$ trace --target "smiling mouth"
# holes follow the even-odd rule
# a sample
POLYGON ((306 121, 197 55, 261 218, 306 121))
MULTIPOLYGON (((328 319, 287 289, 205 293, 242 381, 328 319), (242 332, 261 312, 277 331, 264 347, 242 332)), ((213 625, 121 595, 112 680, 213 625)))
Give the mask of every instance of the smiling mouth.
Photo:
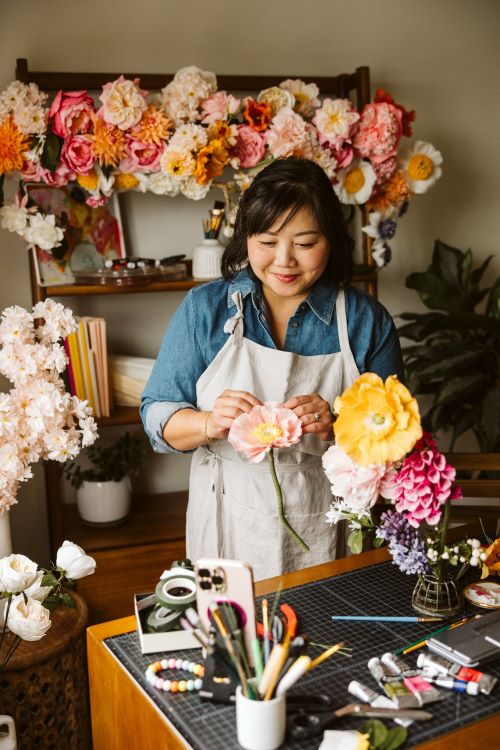
POLYGON ((285 274, 273 273, 274 276, 280 281, 287 283, 291 283, 297 279, 298 278, 298 274, 285 274))

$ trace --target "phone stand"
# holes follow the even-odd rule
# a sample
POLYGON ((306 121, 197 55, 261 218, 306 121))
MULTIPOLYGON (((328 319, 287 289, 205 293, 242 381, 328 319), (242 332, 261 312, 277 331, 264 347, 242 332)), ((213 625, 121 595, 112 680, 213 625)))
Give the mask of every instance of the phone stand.
POLYGON ((214 652, 207 655, 204 665, 205 670, 202 687, 198 694, 201 699, 214 702, 223 703, 233 703, 236 699, 235 695, 236 689, 238 683, 230 676, 224 672, 224 665, 221 666, 220 659, 216 654, 216 649, 214 652))

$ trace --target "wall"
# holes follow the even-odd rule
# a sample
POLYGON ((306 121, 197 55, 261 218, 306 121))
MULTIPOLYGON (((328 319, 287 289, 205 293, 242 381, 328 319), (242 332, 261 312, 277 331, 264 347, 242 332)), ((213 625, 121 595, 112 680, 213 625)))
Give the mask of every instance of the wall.
MULTIPOLYGON (((372 87, 383 86, 408 107, 418 111, 413 137, 430 141, 444 153, 444 176, 428 195, 416 197, 393 242, 394 257, 390 266, 380 274, 380 298, 393 314, 420 307, 416 295, 403 287, 406 274, 427 267, 435 237, 460 248, 472 247, 478 261, 497 250, 500 225, 496 196, 498 177, 491 165, 500 163, 498 132, 500 101, 494 94, 499 66, 498 29, 500 25, 500 4, 494 0, 352 0, 348 3, 331 0, 255 0, 251 3, 193 0, 186 4, 162 0, 85 0, 0 0, 0 90, 12 80, 16 57, 27 57, 31 68, 41 70, 172 72, 190 63, 220 73, 249 74, 276 73, 288 77, 338 74, 364 64, 371 67, 372 87)), ((175 252, 188 252, 197 244, 206 204, 132 194, 124 202, 131 252, 160 256, 175 252)), ((124 304, 121 299, 86 301, 85 310, 90 314, 105 313, 110 323, 111 349, 149 357, 155 355, 168 318, 182 297, 173 295, 140 295, 124 304)), ((42 560, 47 556, 47 535, 41 470, 19 493, 19 504, 11 513, 15 548, 42 560)), ((0 235, 0 308, 14 304, 31 305, 27 259, 24 244, 4 231, 0 235)), ((142 481, 153 490, 186 486, 188 459, 153 457, 142 481)), ((500 271, 496 259, 489 278, 500 271)), ((78 312, 77 300, 68 301, 78 312)))

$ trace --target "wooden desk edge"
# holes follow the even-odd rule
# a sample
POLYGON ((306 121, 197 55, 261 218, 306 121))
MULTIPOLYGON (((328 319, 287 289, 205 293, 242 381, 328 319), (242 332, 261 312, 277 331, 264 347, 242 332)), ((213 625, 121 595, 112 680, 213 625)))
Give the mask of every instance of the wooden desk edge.
MULTIPOLYGON (((111 684, 102 685, 103 673, 112 673, 112 667, 119 667, 112 655, 103 645, 102 641, 106 638, 135 630, 135 617, 131 616, 117 620, 92 626, 87 629, 88 657, 91 700, 93 691, 99 681, 99 693, 102 697, 102 701, 92 700, 92 719, 94 742, 94 749, 120 747, 111 743, 111 737, 103 734, 103 723, 101 714, 107 710, 105 695, 111 696, 111 684), (98 659, 104 659, 106 668, 99 670, 99 679, 93 674, 98 659)), ((256 594, 261 595, 275 591, 281 581, 284 589, 347 572, 388 560, 390 556, 385 549, 378 549, 309 568, 286 575, 257 582, 255 586, 256 594)), ((495 747, 500 729, 500 712, 460 729, 415 746, 415 750, 454 750, 458 747, 462 750, 477 750, 479 732, 481 747, 495 747)), ((158 738, 167 733, 173 744, 169 748, 185 748, 179 742, 178 736, 169 723, 157 710, 153 712, 149 710, 149 701, 142 701, 142 705, 148 707, 144 712, 141 720, 134 719, 132 723, 145 729, 149 722, 148 732, 153 739, 151 747, 158 747, 158 738)), ((146 696, 139 685, 130 678, 127 682, 128 698, 135 711, 142 709, 138 694, 146 696)), ((117 723, 124 718, 115 716, 110 723, 108 715, 107 723, 117 729, 117 723)), ((128 734, 128 748, 137 747, 129 742, 132 737, 128 734)))

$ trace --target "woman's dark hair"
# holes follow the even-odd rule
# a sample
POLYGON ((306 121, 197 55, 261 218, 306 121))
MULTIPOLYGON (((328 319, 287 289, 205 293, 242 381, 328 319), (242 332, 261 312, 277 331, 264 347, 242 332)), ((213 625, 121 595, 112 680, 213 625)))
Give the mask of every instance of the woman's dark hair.
POLYGON ((303 207, 308 208, 315 219, 319 230, 328 241, 330 252, 328 263, 323 275, 336 282, 346 284, 352 279, 354 241, 346 231, 341 204, 324 170, 313 161, 291 157, 276 160, 259 172, 241 198, 235 222, 234 234, 223 255, 221 264, 223 277, 228 281, 242 268, 248 264, 247 237, 267 231, 282 216, 288 212, 284 225, 303 207))

